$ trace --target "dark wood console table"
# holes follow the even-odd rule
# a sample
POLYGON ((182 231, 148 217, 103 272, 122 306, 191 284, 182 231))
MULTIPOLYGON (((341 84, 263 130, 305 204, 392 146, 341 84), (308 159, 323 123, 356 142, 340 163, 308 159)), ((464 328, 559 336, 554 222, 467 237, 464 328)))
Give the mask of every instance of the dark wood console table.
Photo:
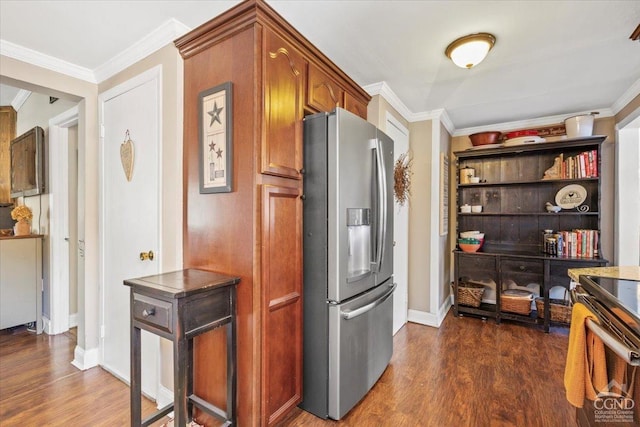
POLYGON ((236 426, 236 288, 239 278, 197 269, 188 269, 169 273, 126 280, 124 284, 131 287, 131 422, 132 426, 147 426, 174 410, 174 426, 183 427, 192 419, 193 405, 207 413, 222 420, 225 426, 236 426), (141 329, 157 334, 173 342, 174 372, 174 403, 168 405, 141 421, 141 329), (223 325, 227 326, 227 403, 224 411, 194 394, 193 389, 193 337, 223 325))

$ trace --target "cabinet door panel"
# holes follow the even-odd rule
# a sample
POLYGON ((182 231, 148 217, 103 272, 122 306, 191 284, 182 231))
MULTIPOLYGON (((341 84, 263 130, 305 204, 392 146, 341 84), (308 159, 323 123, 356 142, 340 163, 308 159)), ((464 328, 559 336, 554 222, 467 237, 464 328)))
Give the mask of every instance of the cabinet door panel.
POLYGON ((367 104, 360 101, 348 92, 344 92, 344 108, 349 111, 357 115, 366 120, 367 118, 367 104))
POLYGON ((265 96, 264 113, 265 117, 261 148, 261 173, 301 179, 300 170, 302 166, 302 125, 304 96, 303 91, 306 74, 306 61, 300 53, 274 33, 266 31, 265 38, 264 90, 265 96))
POLYGON ((336 107, 342 107, 343 89, 325 73, 313 64, 309 63, 309 68, 307 90, 307 104, 314 110, 327 112, 332 110, 336 107))
POLYGON ((296 188, 262 185, 262 192, 262 324, 262 415, 263 423, 273 424, 290 409, 296 406, 302 399, 302 223, 302 203, 300 197, 300 190, 296 188))

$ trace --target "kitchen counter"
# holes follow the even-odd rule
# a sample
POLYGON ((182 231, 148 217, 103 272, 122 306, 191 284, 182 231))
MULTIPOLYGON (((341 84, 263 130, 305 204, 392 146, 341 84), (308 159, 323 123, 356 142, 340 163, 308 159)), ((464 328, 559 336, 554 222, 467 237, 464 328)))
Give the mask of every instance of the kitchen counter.
POLYGON ((14 235, 8 236, 0 236, 0 240, 14 240, 30 238, 43 238, 44 236, 45 235, 37 234, 29 234, 31 235, 27 235, 15 236, 14 235))
POLYGON ((585 276, 600 277, 624 280, 640 281, 640 266, 613 266, 611 267, 600 267, 578 268, 568 270, 568 275, 573 281, 578 282, 580 276, 585 276))

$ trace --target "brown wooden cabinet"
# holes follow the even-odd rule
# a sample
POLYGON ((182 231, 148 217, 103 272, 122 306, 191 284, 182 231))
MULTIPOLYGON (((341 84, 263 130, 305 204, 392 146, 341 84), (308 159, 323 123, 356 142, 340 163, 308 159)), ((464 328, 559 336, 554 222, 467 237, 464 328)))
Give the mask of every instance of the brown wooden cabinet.
POLYGON ((569 289, 570 281, 566 271, 570 268, 601 266, 607 263, 600 250, 597 256, 556 255, 544 252, 542 230, 600 229, 600 180, 598 172, 582 177, 543 179, 545 173, 557 159, 574 159, 585 153, 592 153, 593 170, 600 171, 601 145, 605 138, 596 136, 568 141, 524 145, 501 148, 475 149, 455 153, 459 169, 471 168, 482 181, 478 183, 458 182, 457 187, 457 231, 479 230, 485 233, 484 245, 478 253, 465 253, 455 250, 454 295, 454 311, 456 315, 468 314, 533 323, 541 323, 548 332, 550 323, 548 308, 551 288, 558 286, 569 289), (500 311, 500 294, 510 287, 528 287, 546 300, 544 317, 540 320, 537 311, 528 316, 500 311), (479 308, 459 304, 457 296, 459 283, 467 280, 486 283, 492 291, 492 298, 486 299, 479 308), (563 209, 560 213, 548 213, 544 207, 547 201, 555 204, 557 194, 568 188, 584 189, 585 195, 579 207, 563 209), (464 204, 483 206, 479 213, 462 213, 459 208, 464 204))
MULTIPOLYGON (((243 426, 274 425, 302 400, 302 173, 302 122, 304 114, 335 108, 309 101, 309 74, 318 71, 338 89, 339 103, 348 92, 352 104, 365 114, 370 97, 316 48, 262 1, 251 0, 240 4, 175 41, 184 61, 184 267, 211 270, 240 277, 237 305, 238 365, 238 424, 243 426), (226 82, 232 82, 233 191, 229 193, 199 194, 198 141, 198 93, 226 82)), ((198 337, 195 347, 195 392, 221 407, 225 406, 224 334, 213 331, 198 337)), ((206 414, 198 413, 198 421, 207 425, 216 425, 206 414)), ((316 101, 326 99, 318 92, 316 101)))
POLYGON ((0 109, 0 204, 13 202, 10 195, 11 192, 10 169, 10 143, 16 136, 16 128, 17 114, 12 106, 2 106, 0 109))
POLYGON ((307 90, 307 105, 312 109, 319 111, 330 111, 337 107, 343 107, 343 97, 344 92, 342 88, 316 65, 312 63, 309 66, 307 90))
POLYGON ((302 166, 302 150, 298 141, 302 141, 302 127, 304 95, 304 85, 306 81, 306 61, 297 49, 293 47, 272 31, 265 29, 264 34, 265 41, 264 98, 265 117, 264 122, 265 132, 262 141, 261 160, 261 172, 269 174, 299 179, 302 166))

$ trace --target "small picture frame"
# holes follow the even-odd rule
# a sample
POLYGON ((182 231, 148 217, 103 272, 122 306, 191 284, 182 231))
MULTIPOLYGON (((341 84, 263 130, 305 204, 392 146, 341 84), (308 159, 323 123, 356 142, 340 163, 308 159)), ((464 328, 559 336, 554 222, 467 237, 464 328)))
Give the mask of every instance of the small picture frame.
POLYGON ((232 109, 232 82, 226 82, 212 88, 200 92, 198 96, 199 126, 199 185, 201 194, 231 192, 233 187, 233 172, 232 109))

